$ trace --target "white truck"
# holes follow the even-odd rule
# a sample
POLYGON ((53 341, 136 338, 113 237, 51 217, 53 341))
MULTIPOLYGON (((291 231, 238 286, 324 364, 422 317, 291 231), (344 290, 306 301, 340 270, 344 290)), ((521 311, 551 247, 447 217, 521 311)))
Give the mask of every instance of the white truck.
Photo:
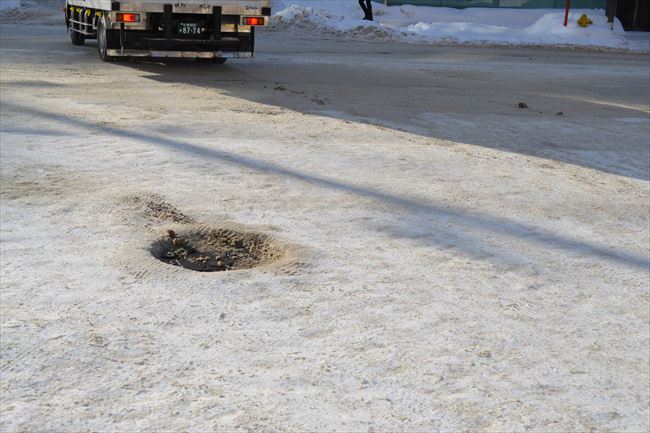
POLYGON ((170 1, 160 0, 65 0, 65 20, 73 45, 83 45, 86 39, 97 39, 99 57, 104 61, 116 60, 121 57, 186 57, 223 64, 227 58, 253 57, 255 43, 255 27, 267 25, 271 14, 270 0, 179 0, 170 1))

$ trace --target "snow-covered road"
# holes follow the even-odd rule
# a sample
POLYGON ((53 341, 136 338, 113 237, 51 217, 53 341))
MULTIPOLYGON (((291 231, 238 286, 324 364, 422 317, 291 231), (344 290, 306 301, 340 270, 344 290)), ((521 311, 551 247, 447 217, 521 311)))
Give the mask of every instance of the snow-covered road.
POLYGON ((0 30, 1 82, 1 431, 434 431, 645 431, 649 430, 649 203, 649 55, 526 49, 444 47, 323 41, 301 35, 261 32, 255 61, 232 61, 223 66, 146 62, 100 63, 93 43, 73 48, 62 27, 3 25, 0 30), (239 224, 293 246, 292 256, 280 264, 246 271, 198 273, 158 262, 148 248, 166 229, 183 230, 185 224, 168 218, 182 213, 199 225, 239 224))

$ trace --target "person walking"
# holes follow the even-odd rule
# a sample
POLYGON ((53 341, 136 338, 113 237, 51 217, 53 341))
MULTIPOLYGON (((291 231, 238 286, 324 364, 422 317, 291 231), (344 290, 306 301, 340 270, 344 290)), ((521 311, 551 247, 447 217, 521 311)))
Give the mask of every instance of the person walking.
POLYGON ((364 13, 364 18, 362 19, 366 20, 373 21, 373 16, 371 0, 358 0, 361 7, 364 13))

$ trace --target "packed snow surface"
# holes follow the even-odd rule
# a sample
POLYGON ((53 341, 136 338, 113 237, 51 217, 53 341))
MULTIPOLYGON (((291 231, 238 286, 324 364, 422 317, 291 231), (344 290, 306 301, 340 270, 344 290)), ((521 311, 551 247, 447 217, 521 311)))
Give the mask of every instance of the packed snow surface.
POLYGON ((38 24, 48 24, 61 25, 63 18, 62 6, 65 0, 0 0, 0 23, 7 24, 13 23, 38 24))
POLYGON ((650 182, 648 55, 520 48, 466 47, 342 41, 288 31, 258 32, 256 58, 221 65, 137 60, 106 63, 99 60, 95 41, 73 47, 60 20, 56 25, 0 25, 0 432, 259 432, 317 432, 650 432, 650 326, 649 262, 650 182), (196 272, 158 260, 152 247, 170 229, 183 238, 238 225, 297 252, 263 267, 223 272, 196 272))
POLYGON ((20 5, 20 0, 0 0, 0 11, 4 11, 18 8, 20 5))
POLYGON ((504 9, 474 8, 460 9, 404 5, 400 6, 386 6, 374 3, 375 22, 361 20, 362 14, 357 2, 344 0, 294 0, 272 2, 276 13, 272 20, 272 27, 287 30, 294 29, 305 30, 339 38, 372 41, 384 41, 389 40, 414 43, 457 44, 594 46, 612 48, 624 48, 646 51, 650 49, 645 41, 634 43, 626 40, 624 31, 617 19, 612 30, 603 9, 573 9, 569 15, 568 26, 563 26, 564 11, 556 9, 504 9), (593 24, 585 28, 578 26, 577 21, 583 13, 592 20, 593 24))

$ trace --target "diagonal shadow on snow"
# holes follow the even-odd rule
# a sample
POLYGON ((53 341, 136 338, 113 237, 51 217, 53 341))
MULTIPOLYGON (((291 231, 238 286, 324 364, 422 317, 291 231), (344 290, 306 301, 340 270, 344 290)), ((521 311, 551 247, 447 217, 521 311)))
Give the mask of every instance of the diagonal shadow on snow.
MULTIPOLYGON (((158 136, 151 136, 140 132, 123 130, 86 121, 28 106, 4 102, 3 107, 54 121, 87 131, 91 130, 121 138, 138 141, 148 145, 155 146, 240 166, 264 173, 296 180, 318 187, 353 194, 375 200, 410 211, 415 214, 433 215, 452 220, 469 227, 475 228, 490 234, 528 241, 539 244, 551 249, 569 250, 577 254, 587 254, 599 259, 645 270, 650 269, 650 259, 637 254, 617 250, 613 248, 567 237, 550 232, 541 228, 504 218, 452 207, 444 207, 410 198, 400 196, 379 190, 374 190, 331 178, 299 171, 270 162, 235 153, 217 149, 201 147, 182 140, 158 136)), ((476 242, 462 241, 459 246, 462 250, 465 246, 476 242)), ((399 235, 399 231, 393 232, 399 235)))
MULTIPOLYGON (((552 73, 547 77, 535 71, 534 65, 523 65, 513 72, 458 66, 451 68, 444 65, 445 52, 435 53, 441 63, 422 59, 428 51, 442 48, 420 47, 423 54, 413 55, 414 67, 395 69, 382 67, 381 62, 390 62, 390 56, 373 55, 378 64, 346 64, 343 59, 327 64, 329 73, 324 76, 321 64, 262 61, 252 64, 228 64, 218 68, 179 61, 168 61, 164 65, 150 60, 117 64, 143 72, 143 77, 157 82, 189 85, 212 90, 241 99, 315 115, 380 125, 422 136, 459 142, 566 163, 637 179, 650 180, 650 149, 647 145, 648 123, 647 112, 636 106, 644 103, 644 86, 614 86, 604 77, 595 76, 586 81, 582 76, 564 77, 560 83, 552 73), (531 109, 517 109, 518 101, 526 101, 531 109), (634 99, 638 104, 620 102, 634 99)), ((585 53, 571 53, 583 62, 591 62, 595 68, 601 65, 587 58, 585 53)))

